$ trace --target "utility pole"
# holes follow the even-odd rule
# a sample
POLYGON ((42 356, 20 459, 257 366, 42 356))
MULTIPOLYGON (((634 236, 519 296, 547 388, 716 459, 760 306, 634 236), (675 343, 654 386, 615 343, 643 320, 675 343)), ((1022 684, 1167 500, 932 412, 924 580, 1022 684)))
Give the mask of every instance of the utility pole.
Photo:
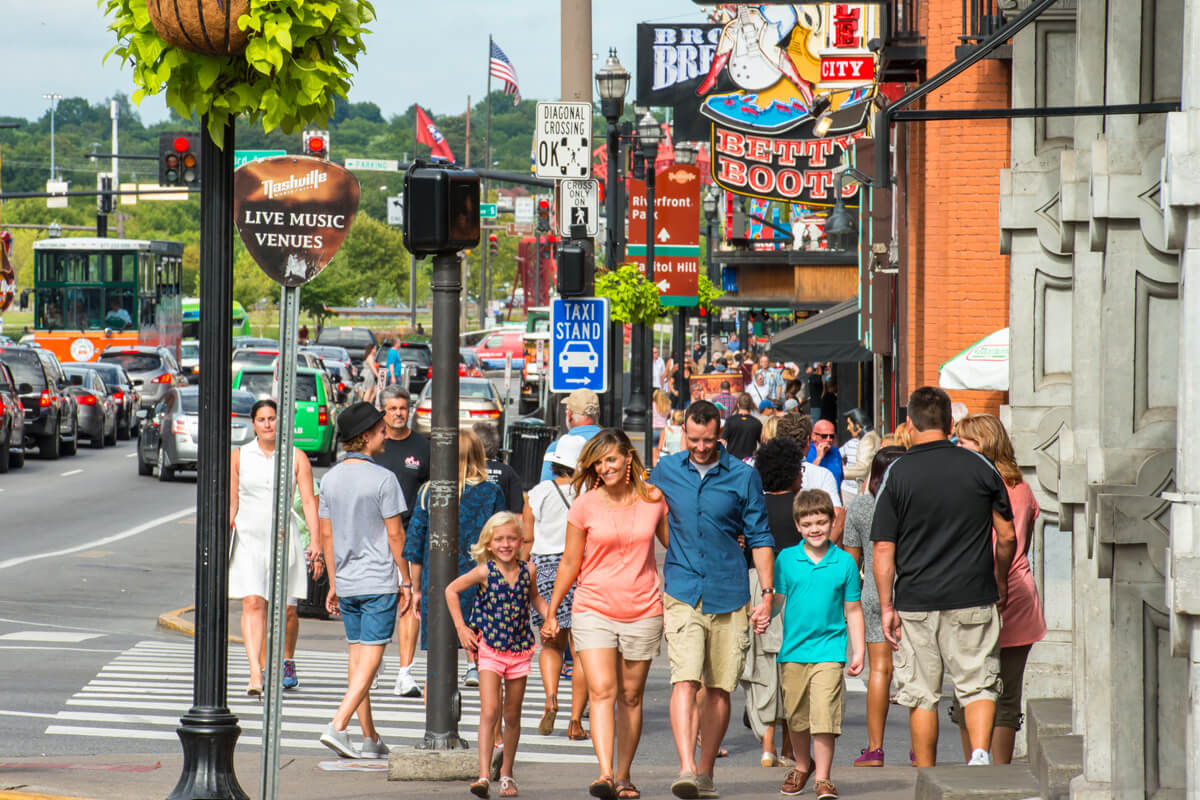
POLYGON ((561 67, 561 101, 573 101, 592 102, 592 0, 561 0, 560 13, 561 34, 560 39, 561 67))
POLYGON ((51 124, 50 131, 51 155, 50 177, 51 181, 56 179, 55 154, 55 114, 57 101, 61 99, 61 95, 54 93, 48 93, 43 95, 43 99, 48 99, 50 103, 51 124))
POLYGON ((111 151, 112 155, 111 163, 112 185, 114 189, 119 189, 118 156, 118 133, 119 111, 120 107, 117 100, 111 100, 110 105, 111 129, 112 147, 111 151))

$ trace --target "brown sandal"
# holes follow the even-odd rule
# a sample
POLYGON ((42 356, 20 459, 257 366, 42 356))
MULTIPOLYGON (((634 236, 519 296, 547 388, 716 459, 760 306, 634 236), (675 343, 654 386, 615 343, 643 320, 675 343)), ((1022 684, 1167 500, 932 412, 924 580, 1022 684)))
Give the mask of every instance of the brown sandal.
POLYGON ((640 800, 641 796, 640 790, 630 781, 620 781, 615 784, 616 788, 616 795, 619 800, 640 800))
POLYGON ((589 795, 604 800, 615 800, 617 796, 616 787, 612 778, 608 777, 603 777, 595 780, 589 786, 589 795))
POLYGON ((571 719, 567 728, 566 735, 569 740, 578 741, 588 740, 590 738, 588 732, 583 727, 579 719, 571 719))
POLYGON ((556 703, 553 707, 545 709, 538 726, 537 730, 539 735, 546 736, 551 735, 554 729, 558 708, 556 703))

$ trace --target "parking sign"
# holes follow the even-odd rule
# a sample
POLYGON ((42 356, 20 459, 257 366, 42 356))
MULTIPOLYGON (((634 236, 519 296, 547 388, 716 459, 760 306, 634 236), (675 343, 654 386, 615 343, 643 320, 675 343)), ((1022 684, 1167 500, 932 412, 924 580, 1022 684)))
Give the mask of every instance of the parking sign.
POLYGON ((607 332, 610 322, 608 298, 555 298, 551 306, 551 347, 549 371, 550 381, 549 387, 552 392, 568 392, 585 387, 599 393, 608 391, 608 363, 607 332))

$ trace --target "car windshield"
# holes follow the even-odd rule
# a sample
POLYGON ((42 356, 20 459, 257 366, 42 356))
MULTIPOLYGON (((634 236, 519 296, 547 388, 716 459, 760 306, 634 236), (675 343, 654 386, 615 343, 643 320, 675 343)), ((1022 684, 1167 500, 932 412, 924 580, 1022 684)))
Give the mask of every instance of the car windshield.
POLYGON ((234 391, 232 395, 232 414, 239 416, 244 416, 249 417, 256 399, 253 395, 247 392, 234 391))
POLYGON ((356 330, 346 330, 325 328, 318 338, 318 344, 326 345, 349 346, 364 346, 371 343, 372 337, 370 332, 362 329, 356 330))
MULTIPOLYGON (((242 372, 242 378, 238 388, 252 394, 257 398, 274 397, 275 393, 274 379, 271 372, 242 372)), ((296 379, 296 401, 301 402, 318 402, 317 377, 311 374, 297 374, 296 379)))
POLYGON ((180 345, 181 358, 199 358, 199 348, 198 344, 192 343, 184 343, 180 345))
POLYGON ((264 350, 262 351, 242 351, 234 354, 233 363, 240 365, 272 365, 278 356, 277 352, 264 350))
POLYGON ((342 361, 350 360, 348 354, 344 348, 338 347, 325 346, 315 345, 304 348, 304 352, 310 353, 326 359, 330 359, 342 361))
POLYGON ((180 392, 182 411, 184 414, 197 415, 199 408, 199 393, 198 392, 180 392))
POLYGON ((37 361, 35 354, 7 352, 0 350, 0 357, 10 368, 17 383, 29 383, 36 388, 44 384, 44 378, 36 365, 37 361))
POLYGON ((149 372, 158 370, 162 368, 162 359, 159 355, 136 352, 102 353, 101 360, 118 363, 128 372, 149 372))
POLYGON ((115 365, 109 364, 90 363, 83 368, 93 371, 99 374, 106 385, 111 388, 115 386, 119 386, 125 383, 121 374, 122 370, 115 365))
POLYGON ((394 350, 401 361, 406 362, 415 363, 420 365, 427 366, 431 364, 431 358, 428 350, 413 348, 399 348, 394 350))
MULTIPOLYGON (((480 380, 475 380, 471 381, 460 381, 459 386, 459 397, 465 399, 493 399, 493 395, 491 386, 489 382, 480 380)), ((422 391, 422 399, 429 399, 432 389, 432 382, 428 382, 422 391)))

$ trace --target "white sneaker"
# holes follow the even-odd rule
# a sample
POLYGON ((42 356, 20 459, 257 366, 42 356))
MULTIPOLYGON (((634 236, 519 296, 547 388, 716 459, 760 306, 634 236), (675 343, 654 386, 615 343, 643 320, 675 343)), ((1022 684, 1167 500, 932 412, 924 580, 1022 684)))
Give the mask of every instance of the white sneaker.
POLYGON ((402 670, 398 675, 393 690, 393 694, 397 696, 412 697, 422 697, 422 691, 420 687, 412 677, 410 672, 406 670, 402 670))
POLYGON ((380 735, 376 740, 366 739, 363 740, 359 753, 359 757, 364 759, 373 758, 387 758, 389 753, 389 748, 382 740, 380 735))
POLYGON ((984 766, 991 765, 990 754, 985 750, 977 748, 973 750, 971 758, 968 763, 968 766, 984 766))
POLYGON ((319 740, 324 745, 342 757, 349 758, 358 758, 359 754, 353 747, 347 730, 338 731, 331 721, 326 727, 319 740))

